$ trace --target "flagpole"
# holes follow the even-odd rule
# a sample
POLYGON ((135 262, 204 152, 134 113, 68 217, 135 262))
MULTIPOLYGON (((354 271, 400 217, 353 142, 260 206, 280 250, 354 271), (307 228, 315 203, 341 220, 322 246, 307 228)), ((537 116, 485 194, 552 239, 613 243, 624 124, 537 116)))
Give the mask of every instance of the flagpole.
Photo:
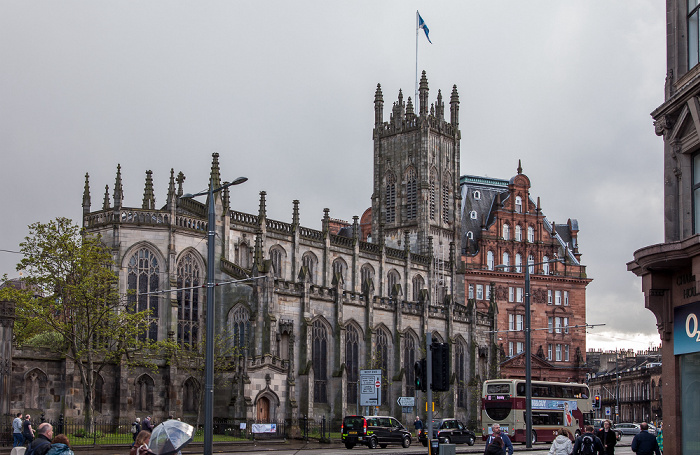
POLYGON ((417 9, 416 14, 416 55, 415 78, 415 82, 414 100, 414 105, 418 110, 418 46, 419 24, 419 13, 417 9))

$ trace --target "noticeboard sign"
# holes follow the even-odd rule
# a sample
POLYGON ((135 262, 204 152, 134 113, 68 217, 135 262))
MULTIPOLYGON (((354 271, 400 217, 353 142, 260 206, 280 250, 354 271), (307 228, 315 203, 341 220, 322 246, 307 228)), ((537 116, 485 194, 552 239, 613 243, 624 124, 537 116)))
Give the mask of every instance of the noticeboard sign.
POLYGON ((375 370, 360 370, 360 406, 379 406, 381 403, 381 369, 375 370))

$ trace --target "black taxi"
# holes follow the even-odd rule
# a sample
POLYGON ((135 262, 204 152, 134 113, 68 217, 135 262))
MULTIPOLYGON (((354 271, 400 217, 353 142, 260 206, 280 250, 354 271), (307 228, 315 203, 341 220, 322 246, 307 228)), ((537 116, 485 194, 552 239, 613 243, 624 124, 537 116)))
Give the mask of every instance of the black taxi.
POLYGON ((372 450, 378 446, 384 448, 391 444, 395 444, 400 445, 405 448, 409 447, 412 441, 411 434, 396 418, 389 416, 355 416, 345 416, 341 428, 341 438, 347 449, 351 449, 358 444, 365 445, 372 450))

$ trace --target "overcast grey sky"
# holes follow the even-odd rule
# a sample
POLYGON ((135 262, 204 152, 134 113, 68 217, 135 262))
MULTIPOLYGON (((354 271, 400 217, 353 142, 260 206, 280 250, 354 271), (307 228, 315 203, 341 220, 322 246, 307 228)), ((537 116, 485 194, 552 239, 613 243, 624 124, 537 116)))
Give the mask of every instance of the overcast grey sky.
MULTIPOLYGON (((141 207, 146 170, 153 170, 157 206, 165 202, 170 168, 186 173, 185 192, 206 188, 212 152, 219 152, 223 180, 247 175, 249 181, 231 191, 232 208, 257 214, 258 192, 267 191, 269 218, 291 222, 292 199, 300 199, 301 223, 318 230, 325 206, 332 217, 349 220, 369 207, 372 188, 373 98, 377 82, 382 84, 386 116, 400 89, 413 96, 415 72, 415 13, 417 8, 430 29, 431 44, 419 36, 419 68, 427 71, 432 103, 439 88, 447 98, 454 83, 460 94, 461 173, 508 179, 515 174, 519 158, 532 183, 532 198, 540 197, 544 214, 557 224, 578 218, 580 251, 591 282, 587 294, 587 322, 606 326, 588 330, 588 348, 646 348, 659 340, 653 315, 644 308, 640 280, 625 269, 637 248, 662 241, 662 139, 655 136, 649 112, 662 103, 665 68, 665 3, 651 0, 565 2, 550 0, 491 2, 461 1, 138 1, 5 1, 0 2, 0 183, 1 200, 0 249, 17 251, 30 223, 67 215, 79 223, 85 172, 89 172, 93 210, 100 208, 106 184, 112 193, 117 164, 121 163, 126 206, 141 207)), ((15 278, 18 254, 0 252, 0 272, 15 278)))

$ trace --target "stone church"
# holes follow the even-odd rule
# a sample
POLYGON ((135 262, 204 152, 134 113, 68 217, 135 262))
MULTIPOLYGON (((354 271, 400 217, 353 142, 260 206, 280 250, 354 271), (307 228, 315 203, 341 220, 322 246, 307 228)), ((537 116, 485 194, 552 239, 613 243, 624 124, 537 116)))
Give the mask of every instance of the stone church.
MULTIPOLYGON (((459 98, 455 85, 446 103, 440 90, 431 104, 427 78, 423 71, 416 105, 400 91, 385 121, 383 91, 378 84, 374 100, 374 179, 369 210, 349 222, 332 219, 325 208, 320 230, 299 225, 299 201, 292 201, 290 222, 267 218, 265 192, 261 190, 258 214, 241 213, 231 206, 227 189, 204 202, 183 197, 185 174, 171 170, 165 203, 156 207, 151 171, 146 171, 142 205, 126 205, 119 166, 113 187, 106 186, 102 203, 94 205, 88 174, 85 181, 82 224, 91 234, 100 234, 111 250, 118 269, 120 292, 125 295, 132 289, 139 308, 151 310, 151 327, 143 336, 156 340, 171 339, 184 346, 197 346, 204 334, 207 250, 207 204, 215 204, 216 221, 215 300, 215 329, 232 343, 237 353, 222 381, 215 386, 215 417, 265 421, 297 420, 302 417, 339 419, 345 414, 368 412, 357 403, 360 369, 381 369, 381 406, 369 412, 402 416, 397 397, 415 396, 422 409, 426 396, 415 389, 413 363, 425 355, 425 337, 429 331, 434 340, 450 343, 452 390, 438 394, 438 416, 452 416, 477 423, 481 381, 497 375, 499 352, 494 341, 496 305, 479 308, 465 299, 461 216, 459 98)), ((30 411, 35 415, 81 417, 84 405, 79 379, 70 363, 47 352, 10 347, 13 313, 10 302, 3 302, 1 335, 3 362, 0 378, 2 413, 30 411)), ((96 415, 104 419, 129 419, 151 413, 158 421, 169 415, 193 417, 198 409, 200 382, 163 358, 157 370, 131 370, 122 365, 109 365, 97 381, 96 415)), ((218 160, 235 158, 213 154, 210 177, 215 187, 222 186, 218 160)))

